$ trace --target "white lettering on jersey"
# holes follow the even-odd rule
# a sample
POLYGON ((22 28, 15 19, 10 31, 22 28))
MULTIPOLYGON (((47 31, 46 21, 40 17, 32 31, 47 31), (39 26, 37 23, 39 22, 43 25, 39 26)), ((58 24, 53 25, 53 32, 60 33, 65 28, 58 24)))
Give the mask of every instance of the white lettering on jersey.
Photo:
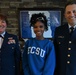
POLYGON ((35 54, 36 53, 38 56, 40 52, 40 48, 38 47, 37 46, 35 54))
POLYGON ((29 54, 31 50, 31 47, 28 47, 28 51, 27 54, 29 54))
POLYGON ((45 52, 42 48, 41 51, 40 56, 43 57, 44 57, 45 52))
POLYGON ((34 47, 28 47, 28 55, 29 53, 34 54, 34 51, 33 50, 37 48, 34 47))
POLYGON ((42 48, 41 50, 38 46, 37 48, 33 46, 34 47, 28 47, 28 53, 26 54, 34 54, 38 55, 42 57, 44 57, 45 53, 45 52, 42 48))

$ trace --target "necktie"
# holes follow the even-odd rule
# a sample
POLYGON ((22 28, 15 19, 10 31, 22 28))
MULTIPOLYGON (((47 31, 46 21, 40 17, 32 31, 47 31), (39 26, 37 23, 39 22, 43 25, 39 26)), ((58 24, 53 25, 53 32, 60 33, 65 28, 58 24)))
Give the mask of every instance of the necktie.
POLYGON ((74 28, 72 26, 70 29, 70 36, 71 36, 74 30, 74 28))
POLYGON ((2 37, 1 34, 0 37, 2 37))
POLYGON ((2 38, 3 38, 1 34, 0 36, 2 38))

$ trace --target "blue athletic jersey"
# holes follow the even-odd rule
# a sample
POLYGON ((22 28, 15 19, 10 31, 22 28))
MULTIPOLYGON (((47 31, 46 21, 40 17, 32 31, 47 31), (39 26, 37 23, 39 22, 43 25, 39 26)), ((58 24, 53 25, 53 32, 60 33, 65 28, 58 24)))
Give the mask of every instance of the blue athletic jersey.
POLYGON ((24 50, 22 59, 23 65, 23 67, 24 75, 54 75, 55 63, 55 52, 53 43, 49 40, 47 39, 42 40, 38 40, 34 38, 35 39, 31 39, 27 41, 26 41, 24 50))

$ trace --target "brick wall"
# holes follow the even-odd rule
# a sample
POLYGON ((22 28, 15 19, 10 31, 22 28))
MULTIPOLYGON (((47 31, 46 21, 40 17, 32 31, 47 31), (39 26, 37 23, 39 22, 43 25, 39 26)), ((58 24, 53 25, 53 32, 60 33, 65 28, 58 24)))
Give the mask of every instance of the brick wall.
POLYGON ((18 8, 27 8, 40 7, 52 7, 50 8, 55 7, 59 7, 64 8, 64 6, 66 2, 67 1, 71 1, 69 0, 1 0, 0 3, 0 13, 2 13, 6 15, 7 15, 9 24, 8 25, 7 31, 10 33, 15 34, 18 36, 19 36, 19 30, 18 17, 18 13, 17 15, 18 11, 18 8))

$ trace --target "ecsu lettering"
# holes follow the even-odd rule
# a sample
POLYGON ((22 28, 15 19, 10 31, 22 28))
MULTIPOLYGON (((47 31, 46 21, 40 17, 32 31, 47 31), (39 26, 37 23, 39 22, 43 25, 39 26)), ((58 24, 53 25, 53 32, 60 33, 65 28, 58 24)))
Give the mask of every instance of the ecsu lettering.
POLYGON ((33 47, 35 46, 32 47, 28 47, 28 54, 32 54, 41 55, 39 56, 44 57, 45 53, 46 52, 42 49, 38 47, 33 47))

